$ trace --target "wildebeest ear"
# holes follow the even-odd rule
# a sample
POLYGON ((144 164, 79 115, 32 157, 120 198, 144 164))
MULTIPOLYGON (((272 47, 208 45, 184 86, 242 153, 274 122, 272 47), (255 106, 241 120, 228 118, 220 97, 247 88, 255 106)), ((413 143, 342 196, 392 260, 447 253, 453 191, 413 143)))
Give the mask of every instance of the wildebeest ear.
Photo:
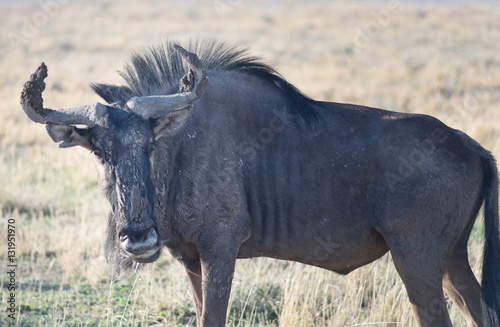
POLYGON ((185 127, 191 116, 193 106, 188 106, 188 107, 170 112, 163 117, 156 120, 154 127, 155 138, 158 139, 162 137, 167 135, 171 135, 179 132, 185 127))
POLYGON ((72 126, 57 124, 47 123, 46 128, 48 133, 54 142, 59 143, 59 147, 63 148, 75 146, 81 146, 87 149, 91 150, 91 144, 89 140, 88 131, 87 129, 82 129, 72 126))

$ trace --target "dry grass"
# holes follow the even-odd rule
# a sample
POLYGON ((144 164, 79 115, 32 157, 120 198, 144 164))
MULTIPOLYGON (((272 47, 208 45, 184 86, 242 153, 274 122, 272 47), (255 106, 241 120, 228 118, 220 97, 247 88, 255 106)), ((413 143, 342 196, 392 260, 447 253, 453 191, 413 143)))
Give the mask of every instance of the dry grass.
MULTIPOLYGON (((97 187, 92 159, 84 149, 59 150, 49 139, 42 126, 31 123, 21 111, 18 101, 22 85, 41 60, 49 66, 48 84, 44 96, 48 107, 65 107, 98 101, 87 85, 91 82, 120 82, 115 71, 120 69, 132 50, 141 50, 167 36, 182 40, 192 37, 214 37, 251 47, 254 54, 262 55, 295 85, 316 99, 363 104, 402 111, 428 113, 469 134, 500 158, 500 54, 500 10, 498 6, 466 2, 462 5, 412 4, 402 2, 395 8, 388 2, 312 2, 281 1, 272 3, 243 1, 140 1, 128 3, 107 1, 86 2, 46 1, 24 3, 0 2, 0 116, 0 188, 2 263, 6 257, 5 220, 16 218, 17 237, 16 248, 19 261, 17 294, 20 311, 17 322, 20 326, 43 325, 152 325, 179 326, 194 323, 194 310, 184 270, 167 255, 135 277, 116 280, 101 254, 107 205, 97 187)), ((406 294, 388 255, 377 262, 343 277, 312 267, 266 259, 245 260, 238 263, 231 300, 229 326, 352 326, 358 324, 377 326, 411 326, 413 322, 406 294)), ((480 263, 482 234, 479 225, 471 240, 471 261, 477 274, 480 263)), ((6 275, 0 275, 1 303, 6 299, 6 275)), ((452 305, 451 312, 456 326, 467 325, 452 305)), ((8 320, 2 312, 0 326, 8 320)))

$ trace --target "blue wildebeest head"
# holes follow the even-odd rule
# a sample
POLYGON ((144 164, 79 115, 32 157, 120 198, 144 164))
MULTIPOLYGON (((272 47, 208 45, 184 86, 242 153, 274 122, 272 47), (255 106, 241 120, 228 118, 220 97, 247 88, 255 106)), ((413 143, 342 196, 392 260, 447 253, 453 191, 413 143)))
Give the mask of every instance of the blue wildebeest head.
POLYGON ((109 105, 98 103, 60 110, 43 108, 42 92, 45 87, 44 79, 47 75, 47 68, 43 62, 25 85, 21 97, 22 108, 31 120, 40 123, 44 123, 51 138, 62 147, 82 146, 94 153, 97 170, 98 180, 111 205, 111 211, 109 217, 106 250, 107 257, 125 267, 129 267, 136 263, 145 263, 155 261, 159 256, 162 242, 159 230, 153 216, 154 204, 154 188, 151 176, 151 159, 156 140, 164 135, 173 134, 184 126, 190 116, 192 105, 203 93, 206 86, 207 79, 198 57, 176 45, 176 49, 189 64, 190 72, 181 80, 179 92, 175 94, 154 96, 132 97, 127 101, 116 102, 109 105))

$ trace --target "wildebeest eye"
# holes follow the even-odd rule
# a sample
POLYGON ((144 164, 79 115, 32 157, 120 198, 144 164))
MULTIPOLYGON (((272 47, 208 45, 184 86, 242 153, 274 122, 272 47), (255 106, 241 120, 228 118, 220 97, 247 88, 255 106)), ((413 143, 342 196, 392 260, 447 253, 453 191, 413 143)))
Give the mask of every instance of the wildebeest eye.
POLYGON ((95 156, 101 158, 102 158, 102 153, 100 149, 94 148, 92 151, 95 156))
POLYGON ((150 152, 154 150, 156 147, 156 142, 151 142, 149 145, 149 150, 150 152))

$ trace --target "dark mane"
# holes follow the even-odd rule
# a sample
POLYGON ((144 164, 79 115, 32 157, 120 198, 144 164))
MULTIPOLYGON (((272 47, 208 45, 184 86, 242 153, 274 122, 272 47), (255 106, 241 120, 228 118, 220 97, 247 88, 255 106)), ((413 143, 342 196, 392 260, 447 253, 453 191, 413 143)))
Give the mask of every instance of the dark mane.
MULTIPOLYGON (((118 72, 126 82, 126 86, 119 86, 103 84, 91 84, 92 89, 108 103, 126 101, 135 96, 145 96, 172 93, 172 89, 176 92, 180 78, 186 73, 186 67, 182 59, 176 52, 172 46, 176 43, 167 41, 163 44, 149 48, 148 52, 142 54, 134 53, 131 58, 129 63, 125 65, 124 71, 118 72)), ((248 55, 248 49, 229 46, 224 43, 211 40, 191 41, 185 48, 189 51, 197 54, 205 66, 207 72, 211 70, 228 71, 237 71, 251 75, 275 84, 283 93, 288 100, 289 111, 293 114, 297 114, 306 121, 311 121, 315 116, 312 105, 314 101, 302 93, 294 86, 288 82, 272 67, 262 62, 260 58, 248 55)))

